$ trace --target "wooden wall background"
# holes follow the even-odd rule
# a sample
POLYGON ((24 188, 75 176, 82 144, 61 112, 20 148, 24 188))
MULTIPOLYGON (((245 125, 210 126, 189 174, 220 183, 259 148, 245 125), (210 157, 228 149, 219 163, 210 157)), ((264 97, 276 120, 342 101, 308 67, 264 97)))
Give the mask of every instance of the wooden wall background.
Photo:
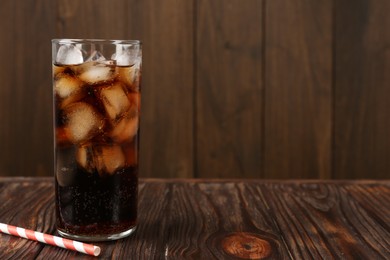
POLYGON ((52 167, 51 38, 100 38, 139 39, 143 41, 143 77, 141 155, 142 177, 310 178, 389 178, 390 166, 390 11, 390 0, 185 0, 86 0, 82 1, 60 0, 0 0, 0 142, 0 174, 5 175, 52 175, 52 167))

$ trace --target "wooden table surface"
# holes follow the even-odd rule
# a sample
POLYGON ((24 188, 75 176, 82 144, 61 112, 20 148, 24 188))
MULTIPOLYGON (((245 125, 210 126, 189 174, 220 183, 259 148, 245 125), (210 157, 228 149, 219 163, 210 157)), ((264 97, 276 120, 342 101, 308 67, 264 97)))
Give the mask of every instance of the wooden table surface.
MULTIPOLYGON (((390 181, 288 181, 183 179, 179 180, 144 179, 140 181, 139 224, 136 233, 130 237, 115 242, 95 243, 102 248, 101 259, 344 259, 390 259, 390 181)), ((0 178, 0 222, 32 229, 55 235, 54 198, 53 178, 0 178)), ((4 234, 0 234, 0 259, 95 259, 97 258, 4 234)))

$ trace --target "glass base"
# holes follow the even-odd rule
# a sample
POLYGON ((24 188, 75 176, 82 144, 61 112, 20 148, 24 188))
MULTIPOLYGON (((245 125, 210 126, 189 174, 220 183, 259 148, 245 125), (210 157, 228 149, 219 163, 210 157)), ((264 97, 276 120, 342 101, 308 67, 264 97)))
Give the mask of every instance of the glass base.
POLYGON ((133 227, 125 231, 115 234, 111 234, 98 236, 78 235, 71 234, 61 230, 57 229, 58 233, 63 237, 75 240, 87 242, 95 242, 108 241, 117 240, 126 237, 130 235, 136 230, 136 226, 133 227))

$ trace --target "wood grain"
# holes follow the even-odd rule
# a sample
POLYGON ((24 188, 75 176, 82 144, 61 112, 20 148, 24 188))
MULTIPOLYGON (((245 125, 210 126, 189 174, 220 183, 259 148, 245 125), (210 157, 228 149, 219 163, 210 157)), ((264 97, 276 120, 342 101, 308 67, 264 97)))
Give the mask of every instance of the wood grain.
POLYGON ((58 34, 60 38, 93 39, 128 39, 129 34, 127 25, 129 14, 127 13, 125 0, 102 0, 98 1, 90 0, 81 1, 61 0, 57 0, 57 6, 58 17, 56 18, 58 34))
MULTIPOLYGON (((46 179, 43 181, 37 181, 31 180, 27 181, 7 182, 0 182, 0 216, 1 222, 26 228, 46 233, 50 233, 54 232, 55 219, 54 218, 54 189, 52 181, 46 179)), ((32 259, 37 256, 45 246, 40 243, 7 235, 0 234, 0 259, 32 259)))
POLYGON ((240 0, 216 0, 212 1, 200 0, 197 3, 196 74, 196 126, 195 136, 196 142, 196 177, 261 177, 262 117, 262 65, 261 61, 262 41, 262 0, 246 0, 244 5, 240 0))
POLYGON ((31 0, 23 1, 23 5, 18 1, 5 0, 0 3, 0 13, 2 20, 0 27, 0 34, 2 38, 0 46, 0 77, 1 81, 0 94, 0 170, 8 175, 51 175, 53 167, 52 160, 52 108, 50 39, 55 30, 55 23, 52 22, 56 15, 54 1, 44 0, 39 1, 31 0))
POLYGON ((141 176, 147 177, 270 178, 274 179, 291 178, 381 179, 388 178, 390 167, 390 143, 389 94, 390 35, 389 0, 296 1, 280 0, 204 0, 179 1, 175 0, 99 0, 72 1, 68 0, 1 0, 0 5, 0 58, 0 174, 8 176, 51 176, 53 167, 52 112, 50 38, 110 38, 139 39, 143 41, 143 74, 140 161, 141 176))
POLYGON ((291 1, 275 0, 266 2, 265 47, 265 97, 264 126, 265 130, 264 139, 265 144, 264 157, 264 177, 269 178, 331 178, 331 162, 332 82, 332 2, 327 0, 315 1, 291 1))
POLYGON ((390 2, 385 0, 373 1, 364 0, 354 1, 343 0, 336 1, 335 56, 335 149, 334 157, 335 163, 333 178, 389 178, 390 164, 390 119, 389 115, 390 107, 388 100, 390 96, 389 84, 390 80, 389 72, 390 68, 390 32, 386 28, 390 28, 390 18, 387 13, 390 8, 390 2))
MULTIPOLYGON (((0 138, 1 142, 0 155, 0 172, 4 174, 10 174, 11 165, 15 161, 13 154, 9 152, 16 145, 15 136, 14 138, 12 128, 15 128, 16 123, 12 121, 16 120, 9 113, 5 113, 5 111, 9 111, 11 106, 11 96, 13 96, 12 91, 14 83, 14 79, 8 75, 14 76, 14 69, 8 63, 6 58, 11 59, 15 54, 15 49, 11 48, 9 49, 5 46, 12 46, 13 40, 11 37, 3 37, 2 41, 3 45, 0 49, 0 56, 5 58, 1 60, 0 78, 3 86, 0 89, 0 120, 4 124, 0 129, 0 138), (8 124, 8 127, 3 126, 8 124)), ((14 1, 10 0, 9 1, 0 1, 0 16, 5 17, 8 12, 14 8, 14 1)), ((13 27, 13 19, 4 19, 0 28, 0 35, 6 35, 13 27)))
MULTIPOLYGON (((270 181, 248 180, 163 180, 140 180, 139 225, 135 234, 122 240, 104 243, 97 243, 102 249, 101 259, 133 258, 138 259, 387 259, 390 253, 390 181, 361 181, 357 182, 323 181, 270 181), (269 252, 264 255, 258 252, 269 252)), ((4 222, 50 233, 54 232, 54 215, 53 180, 48 178, 34 179, 30 178, 8 179, 0 178, 0 219, 4 222)), ((0 259, 96 259, 79 253, 13 237, 8 235, 0 234, 0 259)))
POLYGON ((129 26, 136 37, 142 40, 143 44, 142 105, 140 153, 140 168, 141 176, 148 177, 193 177, 193 106, 192 102, 193 92, 193 26, 194 14, 192 1, 184 1, 170 0, 166 1, 150 0, 143 1, 129 1, 128 6, 129 26))
POLYGON ((294 184, 268 185, 265 189, 268 195, 267 200, 272 209, 272 215, 274 215, 280 229, 283 233, 284 239, 293 259, 385 259, 389 256, 390 236, 389 216, 390 200, 388 200, 390 189, 388 185, 373 184, 369 185, 345 184, 330 184, 324 185, 312 183, 308 184, 298 182, 294 184), (356 192, 361 196, 365 196, 381 206, 375 209, 371 206, 356 199, 356 192))

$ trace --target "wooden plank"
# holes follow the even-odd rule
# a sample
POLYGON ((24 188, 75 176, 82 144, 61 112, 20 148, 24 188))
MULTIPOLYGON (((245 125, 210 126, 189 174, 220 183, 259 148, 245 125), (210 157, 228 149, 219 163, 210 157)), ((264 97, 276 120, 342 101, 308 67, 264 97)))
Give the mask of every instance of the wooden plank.
MULTIPOLYGON (((0 128, 0 141, 1 145, 0 152, 0 173, 3 175, 11 175, 13 164, 16 166, 20 164, 15 164, 15 160, 12 151, 15 152, 16 144, 13 135, 15 132, 13 130, 16 126, 14 115, 16 111, 12 114, 10 113, 12 106, 12 101, 15 95, 13 92, 14 86, 14 77, 15 69, 13 69, 11 65, 13 62, 15 55, 15 49, 11 47, 14 43, 12 37, 2 37, 2 41, 0 41, 0 57, 3 57, 0 61, 0 77, 2 86, 0 89, 0 121, 2 125, 0 128)), ((0 22, 0 35, 5 36, 12 32, 13 24, 13 19, 14 1, 10 0, 0 1, 0 15, 5 18, 1 24, 0 22)))
POLYGON ((0 76, 1 80, 0 101, 0 171, 6 175, 22 175, 26 176, 33 175, 53 175, 53 170, 52 157, 53 159, 52 119, 51 62, 51 53, 50 40, 55 31, 55 2, 48 0, 42 0, 13 1, 5 0, 0 3, 0 14, 3 20, 0 24, 0 34, 3 38, 0 42, 0 76))
POLYGON ((58 25, 58 35, 62 38, 95 39, 125 39, 128 35, 127 28, 128 14, 126 9, 127 5, 127 1, 123 0, 102 0, 98 1, 90 0, 81 1, 61 0, 57 0, 57 8, 58 16, 57 21, 58 25))
POLYGON ((388 14, 390 10, 390 2, 385 0, 372 1, 364 0, 355 1, 349 0, 336 1, 335 33, 335 161, 334 178, 389 178, 390 164, 390 119, 389 115, 390 107, 388 100, 390 96, 390 54, 389 50, 390 40, 390 18, 388 14))
POLYGON ((255 255, 257 242, 261 239, 272 245, 272 249, 262 253, 271 257, 280 259, 286 256, 286 251, 279 238, 276 228, 273 224, 271 219, 267 218, 267 210, 263 201, 263 195, 257 191, 248 190, 244 184, 222 183, 209 184, 205 182, 201 183, 186 182, 188 183, 173 183, 170 206, 166 212, 168 228, 164 243, 166 247, 165 256, 174 258, 197 259, 228 259, 233 256, 239 257, 250 251, 255 255), (224 246, 227 237, 236 238, 244 237, 247 235, 253 244, 248 243, 248 247, 240 252, 229 253, 230 245, 224 246))
MULTIPOLYGON (((34 182, 24 181, 22 182, 0 182, 0 216, 1 222, 34 230, 41 232, 50 233, 54 231, 54 192, 53 183, 45 181, 39 182, 34 182)), ((8 235, 0 234, 0 259, 31 259, 38 255, 44 245, 36 242, 23 239, 8 235)))
POLYGON ((271 178, 331 178, 332 87, 332 1, 325 0, 315 1, 309 1, 301 0, 295 1, 273 0, 266 3, 265 42, 265 99, 264 168, 264 177, 271 178))
MULTIPOLYGON (((231 181, 185 180, 171 181, 173 180, 141 180, 139 192, 139 224, 136 233, 125 239, 97 244, 102 248, 101 259, 118 259, 131 257, 139 259, 161 258, 210 259, 234 259, 238 257, 261 256, 267 259, 377 259, 387 258, 390 246, 390 183, 385 181, 380 182, 292 181, 247 181, 239 180, 231 181)), ((55 228, 53 179, 19 179, 13 180, 0 178, 0 218, 3 222, 53 234, 55 228)), ((0 258, 68 259, 70 258, 91 259, 91 257, 75 252, 46 245, 6 235, 0 233, 0 258)))
MULTIPOLYGON (((101 258, 118 258, 129 256, 140 258, 159 258, 224 259, 228 259, 233 256, 224 251, 223 244, 225 237, 239 237, 245 234, 251 239, 265 239, 273 248, 266 252, 269 257, 281 259, 287 258, 287 252, 272 220, 269 216, 267 207, 264 201, 264 194, 254 186, 248 189, 244 183, 199 183, 188 180, 182 183, 153 181, 141 182, 140 197, 139 225, 135 234, 126 239, 122 240, 104 243, 94 243, 102 248, 101 258)), ((87 257, 75 252, 44 245, 36 259, 45 259, 49 258, 64 259, 75 257, 83 259, 90 259, 87 257)), ((236 252, 236 257, 251 251, 253 255, 257 250, 254 243, 248 246, 253 248, 243 250, 246 252, 236 252)))
POLYGON ((262 141, 262 65, 261 61, 262 43, 262 0, 247 0, 244 5, 241 0, 198 0, 197 4, 196 71, 196 128, 195 132, 196 144, 196 177, 261 177, 262 141))
POLYGON ((389 256, 390 240, 389 212, 390 204, 389 196, 390 190, 389 185, 383 185, 378 183, 370 185, 360 185, 314 184, 298 184, 270 184, 264 191, 267 195, 266 200, 271 209, 271 214, 275 217, 276 223, 291 254, 291 259, 385 259, 389 256), (381 206, 373 208, 367 200, 381 206))
POLYGON ((143 47, 142 107, 141 126, 140 159, 140 175, 144 177, 193 177, 193 61, 193 21, 194 17, 193 2, 172 0, 163 1, 153 0, 130 1, 128 7, 129 31, 134 32, 134 36, 142 40, 143 47))

